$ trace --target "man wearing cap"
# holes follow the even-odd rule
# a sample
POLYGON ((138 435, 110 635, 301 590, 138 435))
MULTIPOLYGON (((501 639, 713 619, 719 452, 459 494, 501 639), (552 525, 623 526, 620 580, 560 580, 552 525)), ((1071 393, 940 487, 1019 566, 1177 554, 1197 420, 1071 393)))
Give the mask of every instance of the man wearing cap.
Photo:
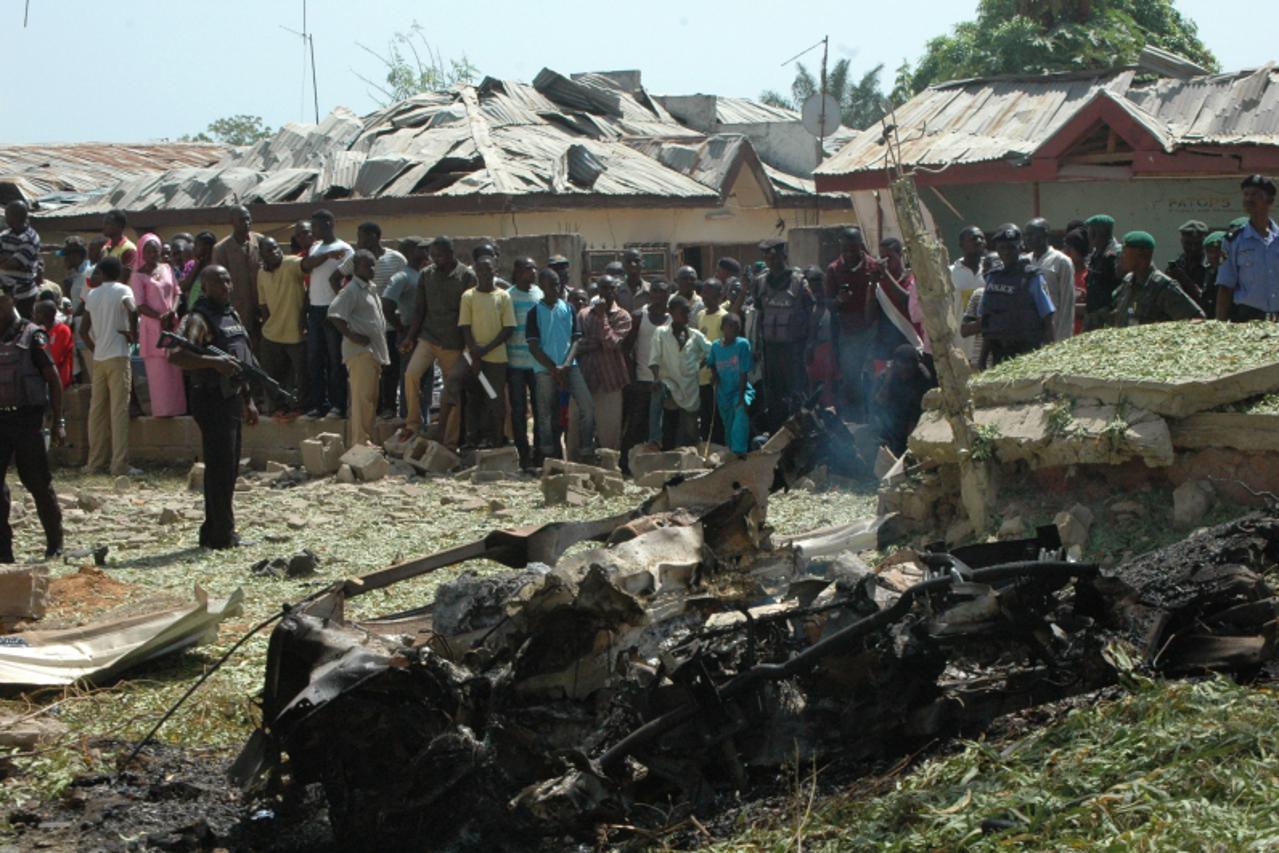
POLYGON ((551 255, 547 262, 547 266, 554 271, 555 271, 560 280, 561 288, 566 290, 570 288, 570 263, 567 257, 559 254, 551 255))
POLYGON ((1085 221, 1091 251, 1087 260, 1087 289, 1085 323, 1085 331, 1105 325, 1109 312, 1113 307, 1113 294, 1121 280, 1119 273, 1119 258, 1123 248, 1114 237, 1115 218, 1105 214, 1096 214, 1085 221))
POLYGON ((1003 265, 987 272, 979 310, 983 348, 979 361, 981 368, 1033 350, 1053 340, 1053 316, 1055 308, 1046 290, 1043 276, 1037 267, 1020 254, 1021 234, 1016 226, 1009 223, 999 227, 991 239, 1003 265))
POLYGON ((0 282, 0 563, 15 563, 10 524, 10 490, 4 481, 10 463, 16 467, 19 479, 32 496, 46 537, 45 558, 53 558, 61 552, 63 544, 62 514, 53 488, 43 431, 45 411, 51 408, 53 421, 51 439, 54 446, 62 446, 66 437, 62 408, 62 384, 46 349, 48 339, 44 329, 16 314, 12 286, 0 282))
POLYGON ((24 319, 31 319, 40 277, 41 262, 40 258, 41 242, 38 234, 28 221, 28 209, 25 201, 15 200, 6 205, 4 213, 6 226, 0 233, 0 286, 11 289, 17 310, 24 319))
POLYGON ((765 426, 770 433, 776 431, 791 415, 797 398, 802 399, 806 393, 805 357, 811 330, 811 315, 816 302, 800 269, 788 266, 786 241, 775 237, 759 243, 768 269, 754 281, 755 300, 763 344, 764 389, 766 410, 765 426))
POLYGON ((1201 294, 1197 300, 1208 318, 1214 318, 1216 313, 1217 287, 1216 283, 1219 268, 1224 259, 1224 239, 1227 232, 1221 231, 1210 232, 1204 239, 1203 244, 1206 270, 1205 275, 1205 285, 1201 294))
POLYGON ((1206 287, 1211 283, 1208 278, 1209 269, 1204 250, 1204 243, 1208 230, 1207 224, 1197 220, 1191 220, 1182 224, 1179 229, 1182 254, 1167 265, 1167 274, 1208 313, 1215 311, 1215 305, 1204 305, 1203 296, 1206 287))
POLYGON ((1248 222, 1238 229, 1232 228, 1223 240, 1224 258, 1217 276, 1217 292, 1216 319, 1240 322, 1259 319, 1279 320, 1279 228, 1269 216, 1276 194, 1276 185, 1271 179, 1255 174, 1241 181, 1244 209, 1248 216, 1248 222))
POLYGON ((1049 245, 1050 225, 1045 219, 1037 217, 1027 223, 1024 230, 1025 247, 1030 251, 1032 262, 1043 274, 1047 291, 1056 309, 1054 313, 1054 341, 1062 341, 1072 336, 1074 327, 1074 266, 1068 255, 1049 245))
POLYGON ((876 327, 870 305, 874 298, 874 284, 880 277, 879 264, 866 250, 863 233, 858 227, 843 228, 839 235, 840 255, 825 269, 824 304, 835 321, 831 325, 833 347, 837 360, 839 386, 836 403, 856 420, 864 420, 866 397, 862 376, 876 335, 876 327))
POLYGON ((1149 233, 1142 231, 1132 231, 1124 235, 1121 265, 1126 274, 1115 294, 1115 308, 1109 325, 1122 326, 1191 319, 1203 319, 1205 315, 1199 306, 1172 278, 1156 269, 1152 263, 1155 241, 1149 233))

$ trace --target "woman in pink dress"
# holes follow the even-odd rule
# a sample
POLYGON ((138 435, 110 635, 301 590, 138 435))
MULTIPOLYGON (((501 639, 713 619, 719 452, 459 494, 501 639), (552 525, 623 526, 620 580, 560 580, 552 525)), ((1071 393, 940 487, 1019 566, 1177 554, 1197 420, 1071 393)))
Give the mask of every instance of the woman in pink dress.
POLYGON ((142 261, 130 281, 140 316, 139 333, 141 354, 144 360, 150 399, 152 417, 167 417, 186 414, 186 404, 182 371, 167 360, 165 350, 159 346, 160 331, 176 329, 177 316, 176 311, 180 297, 180 290, 171 265, 161 262, 162 242, 158 236, 148 233, 139 240, 138 254, 142 261))

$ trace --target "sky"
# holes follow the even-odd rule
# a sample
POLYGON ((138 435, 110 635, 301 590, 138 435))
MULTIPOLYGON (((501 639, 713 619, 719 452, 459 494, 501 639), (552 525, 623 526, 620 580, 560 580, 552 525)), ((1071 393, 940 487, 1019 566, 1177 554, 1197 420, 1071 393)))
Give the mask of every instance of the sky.
MULTIPOLYGON (((381 81, 385 68, 359 44, 384 52, 390 37, 417 21, 433 47, 445 58, 466 57, 483 75, 528 81, 544 66, 565 73, 639 68, 645 88, 653 94, 713 94, 754 97, 767 88, 787 91, 795 69, 782 63, 829 34, 831 60, 849 56, 856 74, 883 62, 887 84, 903 59, 918 59, 929 39, 974 16, 977 0, 898 0, 891 2, 792 0, 782 3, 747 0, 644 0, 638 3, 488 0, 473 7, 420 0, 307 0, 308 26, 314 38, 321 117, 338 104, 363 114, 379 107, 377 96, 359 75, 381 81)), ((309 69, 303 67, 303 41, 283 28, 301 30, 303 0, 218 0, 204 5, 184 0, 129 0, 104 7, 100 0, 0 0, 7 66, 27 70, 27 81, 0 88, 0 142, 138 142, 170 139, 203 130, 212 119, 233 114, 260 115, 269 126, 315 119, 309 69), (22 28, 24 2, 29 4, 29 24, 22 28), (90 25, 76 34, 77 21, 90 25)), ((1227 70, 1258 66, 1277 57, 1272 26, 1239 26, 1240 18, 1218 0, 1177 0, 1176 6, 1199 25, 1201 37, 1227 70)), ((811 69, 820 65, 819 49, 802 59, 811 69)), ((1260 13, 1276 24, 1279 13, 1260 13)))

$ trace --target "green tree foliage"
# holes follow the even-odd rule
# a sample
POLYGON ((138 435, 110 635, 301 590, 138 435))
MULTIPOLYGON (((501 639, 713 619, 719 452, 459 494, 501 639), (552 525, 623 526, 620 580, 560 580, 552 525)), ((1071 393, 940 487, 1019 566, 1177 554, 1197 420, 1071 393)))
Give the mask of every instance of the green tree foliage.
POLYGON ((952 33, 931 40, 920 62, 899 79, 914 93, 936 82, 973 77, 1102 69, 1134 63, 1146 43, 1179 54, 1210 70, 1219 70, 1217 59, 1198 37, 1196 25, 1178 13, 1170 0, 981 0, 976 20, 957 24, 952 33))
POLYGON ((406 32, 397 33, 391 39, 384 54, 357 43, 359 47, 379 60, 387 69, 382 83, 378 83, 362 75, 356 74, 376 92, 375 98, 384 106, 401 101, 423 92, 443 90, 460 83, 471 83, 479 72, 464 55, 459 59, 444 59, 430 44, 426 38, 424 28, 415 21, 406 32))
POLYGON ((216 119, 207 126, 206 130, 194 135, 183 135, 180 141, 199 142, 214 142, 236 146, 251 145, 274 134, 274 130, 266 126, 262 117, 240 114, 216 119))
MULTIPOLYGON (((846 58, 838 61, 829 70, 827 78, 827 92, 840 104, 841 123, 849 128, 864 129, 878 122, 888 108, 893 95, 884 93, 881 80, 883 65, 877 65, 866 72, 859 78, 853 79, 850 61, 846 58)), ((791 94, 787 96, 773 90, 762 92, 760 101, 769 105, 798 110, 808 98, 820 90, 820 80, 801 63, 797 63, 797 72, 791 86, 791 94)))

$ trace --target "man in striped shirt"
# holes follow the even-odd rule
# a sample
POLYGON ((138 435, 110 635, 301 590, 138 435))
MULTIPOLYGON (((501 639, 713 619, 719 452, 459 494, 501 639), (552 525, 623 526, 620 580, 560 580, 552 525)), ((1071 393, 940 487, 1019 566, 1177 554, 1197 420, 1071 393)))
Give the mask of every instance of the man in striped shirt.
POLYGON ((41 242, 38 234, 28 222, 28 209, 25 202, 17 200, 8 204, 5 209, 6 228, 0 232, 0 286, 11 288, 17 309, 23 318, 31 320, 39 279, 41 242))

